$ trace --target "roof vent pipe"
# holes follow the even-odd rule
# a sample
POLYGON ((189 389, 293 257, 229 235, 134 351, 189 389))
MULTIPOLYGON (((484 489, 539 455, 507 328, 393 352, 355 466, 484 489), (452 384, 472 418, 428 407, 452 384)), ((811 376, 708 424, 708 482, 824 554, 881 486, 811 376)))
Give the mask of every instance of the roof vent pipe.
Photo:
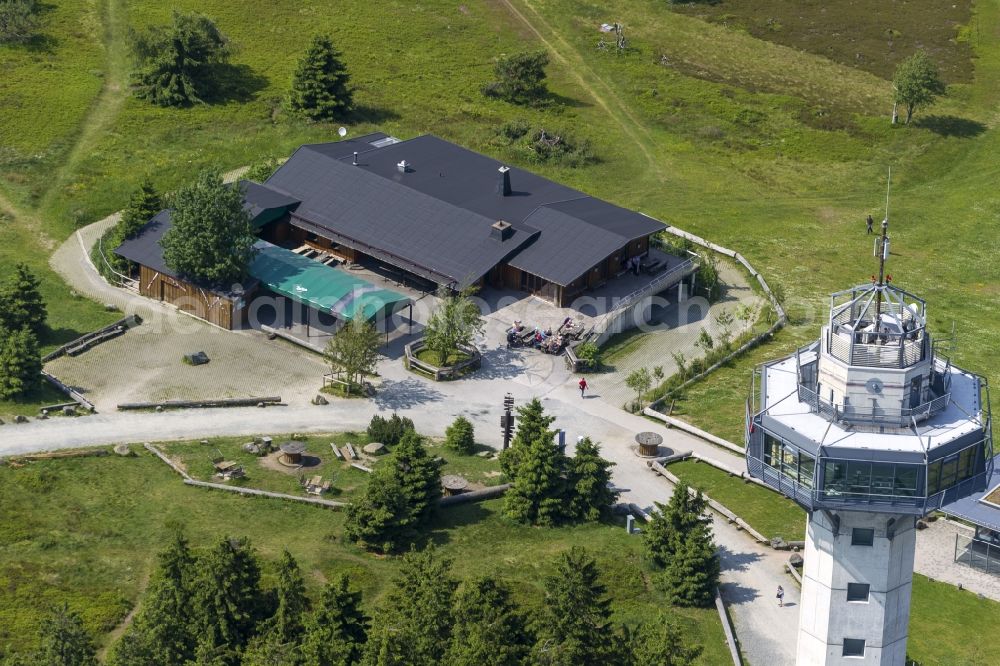
POLYGON ((354 150, 353 155, 353 160, 352 164, 356 166, 358 165, 358 152, 354 150))
POLYGON ((497 186, 497 191, 500 196, 510 196, 512 192, 510 178, 510 168, 506 166, 501 166, 498 170, 500 175, 497 186))

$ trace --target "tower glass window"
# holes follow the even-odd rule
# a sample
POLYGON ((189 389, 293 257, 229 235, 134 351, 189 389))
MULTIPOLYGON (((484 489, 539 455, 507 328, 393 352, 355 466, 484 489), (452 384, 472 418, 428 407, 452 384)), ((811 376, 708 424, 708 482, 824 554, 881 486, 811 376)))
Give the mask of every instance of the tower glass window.
POLYGON ((873 546, 874 540, 874 529, 870 528, 853 528, 851 545, 856 546, 873 546))
POLYGON ((847 602, 869 602, 870 585, 866 583, 848 583, 847 588, 847 602))
POLYGON ((857 639, 845 638, 843 643, 842 656, 847 657, 864 657, 865 653, 865 639, 857 639))

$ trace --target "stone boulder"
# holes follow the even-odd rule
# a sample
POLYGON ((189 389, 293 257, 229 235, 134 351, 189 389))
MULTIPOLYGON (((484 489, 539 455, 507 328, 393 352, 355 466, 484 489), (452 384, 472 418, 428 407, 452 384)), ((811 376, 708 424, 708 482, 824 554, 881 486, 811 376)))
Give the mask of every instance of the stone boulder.
POLYGON ((317 394, 311 401, 313 405, 319 405, 317 406, 325 405, 329 404, 328 400, 321 394, 317 394))
POLYGON ((134 455, 130 448, 128 444, 116 444, 113 449, 115 454, 124 457, 130 457, 134 455))
POLYGON ((798 553, 792 553, 789 557, 789 563, 794 567, 798 568, 802 567, 804 561, 802 556, 798 553))
POLYGON ((364 453, 370 455, 375 456, 379 456, 385 454, 387 450, 386 446, 382 443, 377 442, 373 442, 364 446, 363 449, 364 453))

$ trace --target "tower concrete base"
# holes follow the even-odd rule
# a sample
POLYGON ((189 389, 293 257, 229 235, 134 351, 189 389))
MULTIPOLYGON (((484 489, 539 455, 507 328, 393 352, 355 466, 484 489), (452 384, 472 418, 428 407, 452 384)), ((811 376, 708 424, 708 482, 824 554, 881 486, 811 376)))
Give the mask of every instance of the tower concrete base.
POLYGON ((815 511, 808 517, 796 662, 797 666, 905 666, 906 649, 915 544, 915 518, 906 515, 852 511, 815 511), (849 583, 853 595, 860 596, 867 584, 867 596, 864 600, 848 601, 849 583), (863 545, 870 535, 872 545, 863 545))

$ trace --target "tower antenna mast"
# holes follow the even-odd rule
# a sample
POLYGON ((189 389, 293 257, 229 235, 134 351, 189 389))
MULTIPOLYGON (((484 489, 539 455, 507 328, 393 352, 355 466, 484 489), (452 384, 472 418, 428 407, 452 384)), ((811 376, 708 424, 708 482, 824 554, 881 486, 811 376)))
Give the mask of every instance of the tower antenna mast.
POLYGON ((878 242, 879 270, 876 299, 876 317, 880 316, 881 312, 882 294, 882 288, 885 283, 885 264, 889 253, 888 236, 887 232, 888 228, 890 190, 891 182, 891 167, 889 167, 887 182, 887 191, 886 198, 885 217, 882 222, 882 229, 881 236, 878 242))

